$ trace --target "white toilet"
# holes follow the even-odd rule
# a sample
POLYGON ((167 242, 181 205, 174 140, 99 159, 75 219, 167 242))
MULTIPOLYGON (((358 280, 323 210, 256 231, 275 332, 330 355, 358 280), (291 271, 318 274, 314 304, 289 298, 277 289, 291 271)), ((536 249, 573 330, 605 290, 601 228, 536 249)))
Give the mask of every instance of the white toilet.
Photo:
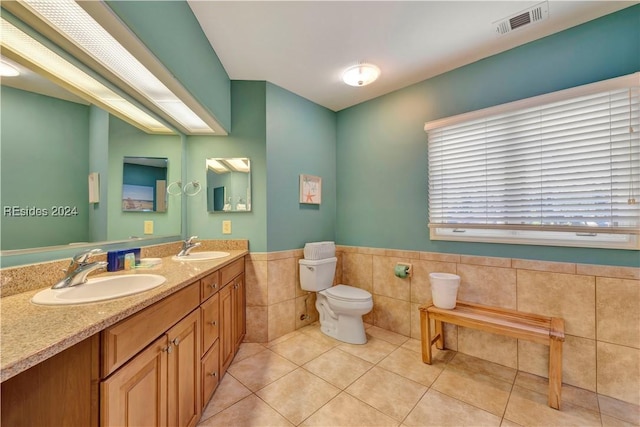
MULTIPOLYGON (((316 307, 320 316, 320 323, 322 332, 329 336, 341 341, 353 344, 365 344, 367 340, 362 319, 363 315, 369 313, 373 307, 372 295, 365 290, 350 286, 340 284, 332 287, 336 269, 337 257, 333 256, 329 258, 317 259, 301 259, 299 263, 301 288, 306 291, 317 292, 316 307)), ((326 245, 333 242, 321 242, 326 245)), ((305 245, 305 256, 307 251, 305 245)))

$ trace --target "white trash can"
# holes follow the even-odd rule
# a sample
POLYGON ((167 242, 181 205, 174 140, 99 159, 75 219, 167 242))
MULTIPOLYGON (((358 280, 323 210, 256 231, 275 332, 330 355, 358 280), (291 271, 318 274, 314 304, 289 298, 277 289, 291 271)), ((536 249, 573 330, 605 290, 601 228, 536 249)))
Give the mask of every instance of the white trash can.
POLYGON ((460 276, 448 273, 439 273, 435 272, 429 274, 430 282, 431 286, 433 303, 436 307, 446 309, 453 309, 456 305, 457 294, 460 283, 460 276))

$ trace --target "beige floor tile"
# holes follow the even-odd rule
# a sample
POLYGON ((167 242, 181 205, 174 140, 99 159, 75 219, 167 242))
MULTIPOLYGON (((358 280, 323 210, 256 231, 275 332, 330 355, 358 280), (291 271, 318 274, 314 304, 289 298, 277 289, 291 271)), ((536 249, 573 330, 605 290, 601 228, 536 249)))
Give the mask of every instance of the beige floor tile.
POLYGON ((381 328, 376 326, 372 326, 365 331, 370 335, 381 339, 398 346, 404 344, 410 337, 393 332, 381 328))
POLYGON ((491 376, 476 372, 445 369, 432 386, 432 388, 449 396, 465 402, 499 416, 502 416, 508 401, 512 386, 511 382, 506 382, 491 376))
POLYGON ((403 420, 428 389, 427 387, 401 376, 380 368, 374 367, 366 373, 345 390, 348 393, 377 409, 387 415, 399 421, 403 420))
POLYGON ((265 347, 269 348, 275 345, 277 345, 285 341, 298 336, 302 333, 301 332, 297 330, 292 332, 291 332, 284 335, 268 342, 265 345, 265 347))
POLYGON ((419 339, 412 339, 414 338, 407 340, 401 347, 421 354, 422 350, 421 344, 421 340, 419 339))
POLYGON ((253 393, 230 374, 229 375, 225 375, 208 404, 204 410, 202 415, 201 420, 205 420, 227 408, 251 394, 253 393))
POLYGON ((233 364, 260 352, 266 350, 265 346, 259 343, 241 343, 240 347, 233 360, 233 364))
POLYGON ((398 422, 345 392, 343 392, 336 397, 311 416, 304 421, 300 426, 307 427, 313 426, 322 427, 365 427, 373 427, 398 426, 398 422))
POLYGON ((518 386, 514 386, 504 418, 526 426, 597 426, 601 426, 601 421, 599 413, 588 410, 582 407, 565 402, 561 403, 561 410, 556 410, 549 407, 547 403, 547 395, 535 392, 518 386))
POLYGON ((270 349, 298 365, 302 365, 319 356, 334 347, 333 345, 324 341, 316 340, 309 336, 304 334, 299 334, 287 340, 270 347, 270 349))
MULTIPOLYGON (((317 341, 320 341, 326 344, 334 346, 334 347, 342 344, 342 341, 337 340, 327 335, 322 332, 318 323, 316 323, 300 329, 298 331, 306 335, 311 337, 317 341)), ((366 330, 366 323, 365 328, 366 330)))
POLYGON ((251 395, 230 407, 212 417, 205 420, 197 425, 202 426, 239 427, 249 427, 254 426, 267 427, 289 427, 294 426, 290 422, 260 399, 254 395, 251 395))
POLYGON ((337 395, 341 390, 302 368, 299 368, 256 392, 257 396, 263 400, 294 424, 297 425, 337 395))
POLYGON ((342 390, 374 366, 373 364, 353 355, 343 351, 338 348, 334 348, 304 365, 303 367, 314 374, 322 378, 342 390))
POLYGON ((501 427, 523 427, 519 424, 503 418, 501 423, 500 426, 501 427))
MULTIPOLYGON (((562 387, 561 401, 571 403, 585 408, 589 410, 599 412, 598 398, 597 394, 591 391, 575 387, 564 383, 562 387)), ((515 385, 546 395, 548 392, 549 383, 547 378, 542 377, 527 373, 522 372, 518 372, 515 382, 515 385)))
POLYGON ((602 422, 603 427, 638 427, 640 424, 636 423, 631 423, 603 414, 601 414, 602 422))
POLYGON ((599 406, 601 413, 636 425, 640 425, 640 406, 629 403, 606 396, 598 395, 599 406))
POLYGON ((360 345, 344 343, 340 344, 338 348, 351 354, 373 363, 377 363, 397 348, 397 346, 388 342, 372 336, 367 335, 368 340, 366 344, 360 345))
POLYGON ((378 366, 419 383, 428 387, 433 383, 443 370, 446 363, 453 355, 451 351, 446 351, 435 350, 431 366, 422 362, 421 354, 401 347, 397 349, 379 363, 378 366))
POLYGON ((266 350, 243 360, 230 366, 228 372, 252 391, 256 391, 296 369, 296 365, 279 355, 269 350, 266 350))
POLYGON ((450 426, 454 427, 463 426, 500 426, 500 417, 443 394, 431 389, 422 398, 406 418, 402 425, 411 426, 450 426))
POLYGON ((480 373, 506 382, 513 383, 515 379, 517 370, 509 367, 471 356, 461 353, 455 353, 455 356, 447 363, 447 369, 454 369, 460 371, 480 373))

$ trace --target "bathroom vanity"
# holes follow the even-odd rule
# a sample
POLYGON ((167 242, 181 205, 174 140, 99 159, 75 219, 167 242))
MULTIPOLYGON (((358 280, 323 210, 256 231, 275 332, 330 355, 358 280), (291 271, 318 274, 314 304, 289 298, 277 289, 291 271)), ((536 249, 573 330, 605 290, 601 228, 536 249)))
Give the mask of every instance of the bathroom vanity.
POLYGON ((164 275, 168 281, 156 289, 132 296, 106 302, 73 306, 46 307, 33 305, 30 300, 35 291, 2 298, 3 328, 12 328, 3 332, 1 424, 15 426, 51 425, 80 426, 172 425, 195 426, 245 336, 245 250, 233 250, 226 258, 196 262, 178 262, 165 257, 161 267, 152 273, 164 275))

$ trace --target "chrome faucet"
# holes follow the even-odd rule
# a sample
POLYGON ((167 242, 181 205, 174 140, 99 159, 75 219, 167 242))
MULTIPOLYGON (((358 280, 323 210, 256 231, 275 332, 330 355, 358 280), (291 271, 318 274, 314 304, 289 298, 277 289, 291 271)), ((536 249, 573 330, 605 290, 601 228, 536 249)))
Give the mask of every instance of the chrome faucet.
POLYGON ((188 256, 190 251, 194 248, 199 246, 202 244, 199 242, 195 242, 193 241, 199 237, 197 236, 192 236, 184 241, 183 242, 181 251, 176 256, 181 257, 188 256))
POLYGON ((106 268, 108 264, 106 261, 92 262, 88 262, 88 259, 95 254, 102 253, 102 250, 98 249, 94 249, 77 253, 72 259, 68 268, 65 270, 66 276, 52 287, 52 289, 60 289, 74 286, 86 283, 88 274, 99 269, 106 268))

